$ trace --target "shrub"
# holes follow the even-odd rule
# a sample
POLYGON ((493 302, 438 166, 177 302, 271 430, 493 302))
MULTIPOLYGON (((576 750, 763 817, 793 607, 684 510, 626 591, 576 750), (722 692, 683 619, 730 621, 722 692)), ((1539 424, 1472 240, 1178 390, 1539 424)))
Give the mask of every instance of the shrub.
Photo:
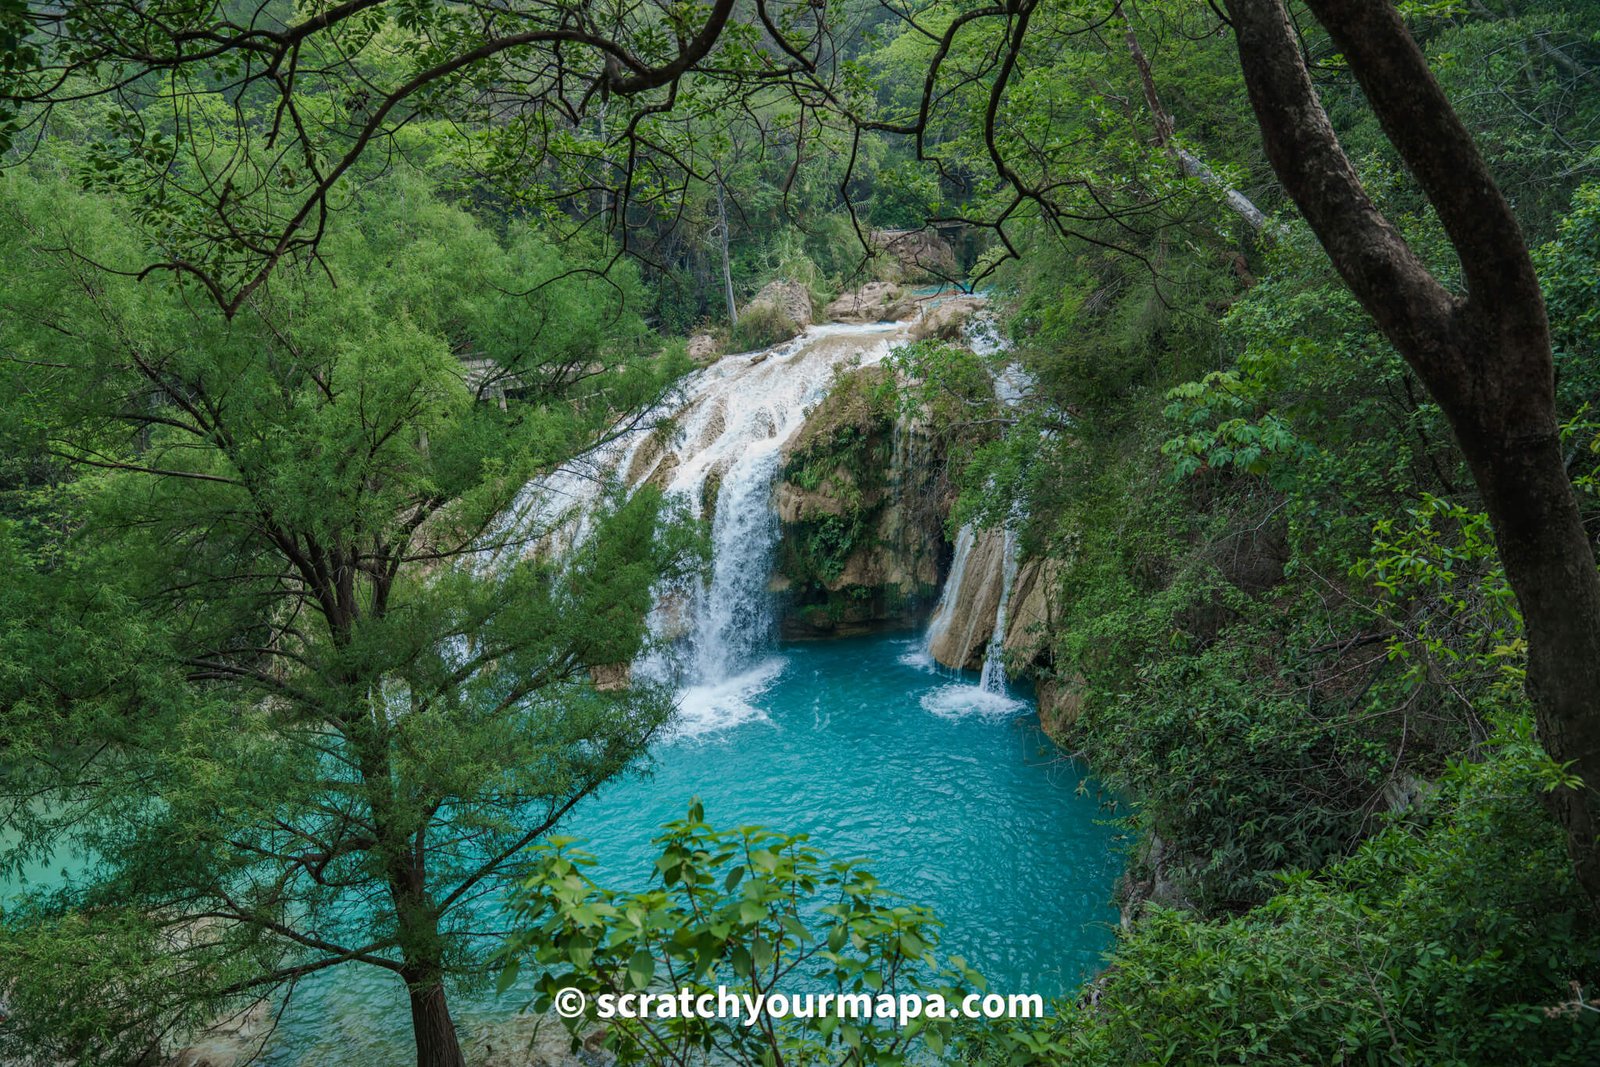
MULTIPOLYGON (((600 888, 584 872, 595 860, 561 839, 539 849, 533 871, 511 904, 522 931, 507 944, 499 988, 509 989, 525 962, 539 967, 535 1008, 548 1011, 559 989, 579 988, 595 1006, 600 996, 690 990, 692 997, 717 994, 719 984, 750 1000, 761 994, 833 993, 878 1000, 939 992, 951 1003, 983 984, 959 957, 936 959, 939 924, 926 909, 901 902, 856 861, 833 860, 801 835, 791 836, 756 827, 715 830, 696 801, 685 819, 669 823, 657 840, 656 884, 644 892, 626 893, 600 888)), ((620 1064, 739 1065, 745 1067, 776 1064, 900 1065, 940 1054, 956 1031, 952 1021, 919 1017, 906 1024, 831 1010, 816 1018, 764 1018, 749 1026, 733 1018, 685 1018, 676 1012, 656 1018, 608 1020, 603 1042, 620 1064)), ((581 1016, 568 1022, 575 1043, 593 1021, 581 1016)))
POLYGON ((730 347, 732 351, 745 352, 769 348, 793 337, 797 333, 795 325, 784 310, 775 304, 767 302, 758 302, 747 307, 739 316, 730 333, 730 347))
POLYGON ((1600 978, 1600 941, 1572 875, 1558 829, 1540 801, 1560 773, 1533 741, 1529 722, 1513 720, 1492 743, 1486 761, 1454 765, 1422 807, 1366 842, 1353 857, 1318 873, 1287 876, 1277 897, 1245 915, 1216 922, 1153 907, 1116 951, 1096 1008, 1079 1008, 1064 1018, 1058 1038, 1065 1062, 1092 1064, 1146 1063, 1576 1065, 1600 1062, 1600 1012, 1582 1001, 1600 978))

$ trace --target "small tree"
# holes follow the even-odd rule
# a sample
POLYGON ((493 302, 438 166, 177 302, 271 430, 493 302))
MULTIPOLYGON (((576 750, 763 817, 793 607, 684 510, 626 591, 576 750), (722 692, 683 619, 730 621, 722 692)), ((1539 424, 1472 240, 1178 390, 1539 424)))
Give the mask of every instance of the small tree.
POLYGON ((659 838, 658 886, 634 894, 601 888, 583 872, 595 859, 561 838, 542 845, 511 906, 522 928, 506 944, 500 988, 509 988, 526 960, 538 967, 536 1008, 558 1010, 577 1039, 603 1019, 605 1047, 626 1064, 898 1064, 941 1053, 964 1032, 964 1022, 947 1014, 984 981, 960 956, 938 956, 938 922, 926 908, 902 903, 857 862, 832 859, 801 836, 750 826, 720 831, 708 825, 697 801, 683 819, 667 824, 659 838), (739 1009, 712 1014, 724 990, 737 997, 739 1009), (637 996, 657 994, 652 1007, 641 1007, 637 996), (781 1009, 767 1012, 774 996, 783 998, 781 1009), (570 990, 584 993, 582 1012, 570 990), (630 996, 625 1013, 616 998, 630 996), (923 1010, 936 997, 939 1008, 923 1010))
POLYGON ((8 650, 33 662, 5 676, 8 758, 0 776, 22 844, 5 857, 12 870, 75 843, 93 857, 81 877, 8 918, 0 974, 11 1012, 0 1047, 94 1062, 132 1063, 174 1032, 332 967, 356 963, 390 972, 408 989, 419 1065, 445 1067, 463 1062, 446 999, 446 978, 475 973, 492 921, 476 906, 528 867, 522 850, 639 754, 671 710, 668 695, 645 687, 600 691, 591 670, 631 660, 643 641, 652 582, 692 562, 686 527, 667 518, 658 493, 613 494, 567 560, 528 551, 542 532, 497 524, 524 485, 616 430, 619 418, 650 406, 680 367, 651 357, 627 276, 585 277, 526 230, 502 243, 419 188, 400 187, 340 217, 324 250, 341 284, 314 269, 280 271, 230 320, 189 288, 90 267, 80 250, 113 267, 143 256, 116 205, 14 177, 5 184, 0 246, 6 421, 35 448, 82 472, 72 567, 30 587, 59 604, 6 601, 8 650), (106 671, 129 682, 127 699, 50 661, 57 651, 84 651, 84 628, 99 629, 106 671), (55 651, 34 639, 53 627, 74 637, 55 651))

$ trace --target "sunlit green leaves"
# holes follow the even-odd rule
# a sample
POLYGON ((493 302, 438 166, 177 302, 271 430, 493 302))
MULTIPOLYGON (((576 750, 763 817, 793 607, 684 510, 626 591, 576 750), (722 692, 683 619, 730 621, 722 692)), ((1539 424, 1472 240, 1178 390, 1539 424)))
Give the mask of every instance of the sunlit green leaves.
MULTIPOLYGON (((687 817, 663 827, 654 888, 629 894, 599 887, 583 872, 594 860, 559 841, 541 849, 533 871, 523 880, 511 905, 523 926, 506 946, 500 978, 504 989, 532 962, 543 969, 534 984, 536 1007, 548 1007, 556 990, 575 986, 591 995, 650 991, 675 997, 686 988, 694 999, 725 986, 740 998, 772 993, 945 994, 954 998, 982 982, 959 958, 943 959, 938 952, 937 922, 925 910, 899 901, 856 862, 832 860, 806 839, 752 826, 724 832, 708 826, 697 802, 687 817)), ((929 1019, 903 1030, 884 1019, 846 1017, 836 1011, 815 1019, 761 1020, 687 1016, 675 1006, 647 1019, 607 1019, 605 1046, 625 1063, 806 1063, 885 1064, 914 1061, 921 1047, 938 1054, 958 1033, 949 1020, 929 1019)), ((591 1022, 582 1018, 568 1022, 575 1034, 583 1034, 591 1022)))

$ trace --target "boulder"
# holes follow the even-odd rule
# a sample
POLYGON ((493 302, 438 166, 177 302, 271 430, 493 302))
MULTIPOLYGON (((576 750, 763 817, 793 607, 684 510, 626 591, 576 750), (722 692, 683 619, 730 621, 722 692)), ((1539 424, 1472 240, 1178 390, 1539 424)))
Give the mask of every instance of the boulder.
POLYGON ((897 321, 909 317, 915 309, 915 303, 901 286, 887 282, 871 282, 854 291, 843 295, 828 305, 824 314, 831 321, 861 324, 882 321, 897 321))
POLYGON ((690 337, 687 344, 687 354, 690 359, 698 364, 714 361, 720 354, 723 346, 713 334, 706 332, 700 332, 690 337))
POLYGON ((910 335, 915 340, 935 339, 949 341, 958 341, 962 339, 965 326, 970 317, 982 306, 982 300, 972 296, 954 296, 925 306, 920 315, 910 329, 910 335))
MULTIPOLYGON (((752 298, 740 314, 739 324, 746 327, 745 332, 763 343, 759 347, 782 342, 798 335, 812 322, 814 311, 809 291, 806 286, 798 282, 777 280, 767 284, 752 298)), ((736 336, 741 332, 736 328, 736 336)))
POLYGON ((903 277, 909 280, 946 280, 958 276, 958 265, 954 249, 936 230, 929 228, 911 230, 876 229, 871 235, 872 246, 892 259, 903 277))

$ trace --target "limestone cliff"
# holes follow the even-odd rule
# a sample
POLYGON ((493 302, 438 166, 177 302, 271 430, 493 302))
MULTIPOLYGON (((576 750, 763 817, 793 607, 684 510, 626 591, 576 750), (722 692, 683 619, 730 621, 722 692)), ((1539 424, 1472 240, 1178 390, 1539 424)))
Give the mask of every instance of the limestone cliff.
POLYGON ((1034 558, 1023 563, 1019 569, 1011 590, 1004 646, 1009 661, 1019 666, 1032 663, 1045 653, 1053 620, 1052 599, 1059 577, 1060 565, 1057 561, 1034 558))
POLYGON ((986 648, 992 638, 1004 583, 1005 535, 1000 529, 978 531, 968 556, 951 570, 950 583, 944 594, 945 601, 931 629, 929 651, 936 661, 948 667, 971 670, 981 669, 986 648))
POLYGON ((888 368, 872 367, 847 371, 810 415, 785 454, 775 498, 782 528, 776 589, 783 593, 782 630, 790 637, 823 636, 916 625, 937 596, 943 557, 949 553, 942 530, 950 494, 936 444, 918 425, 897 419, 888 368))

